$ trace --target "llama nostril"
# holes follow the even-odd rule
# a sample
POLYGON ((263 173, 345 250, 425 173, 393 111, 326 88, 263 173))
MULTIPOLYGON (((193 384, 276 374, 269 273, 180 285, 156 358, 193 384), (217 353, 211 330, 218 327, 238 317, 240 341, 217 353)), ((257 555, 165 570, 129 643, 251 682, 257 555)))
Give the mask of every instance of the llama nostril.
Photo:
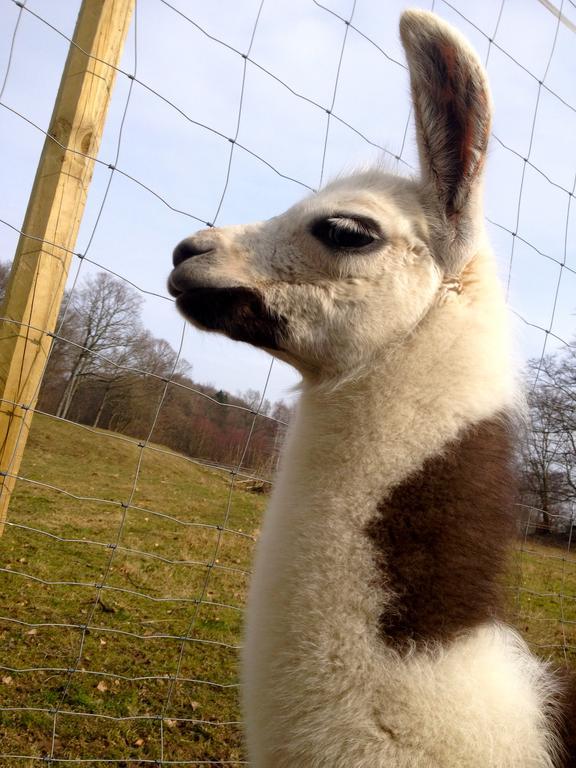
POLYGON ((189 238, 180 242, 173 251, 173 265, 176 267, 183 262, 195 256, 207 253, 213 250, 213 248, 205 244, 201 246, 191 238, 189 238))

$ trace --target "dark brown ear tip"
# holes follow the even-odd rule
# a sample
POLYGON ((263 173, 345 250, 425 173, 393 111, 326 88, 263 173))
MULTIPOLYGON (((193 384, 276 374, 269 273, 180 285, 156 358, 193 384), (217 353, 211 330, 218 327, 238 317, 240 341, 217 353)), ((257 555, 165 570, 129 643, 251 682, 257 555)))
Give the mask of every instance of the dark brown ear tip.
POLYGON ((459 51, 471 60, 477 60, 477 54, 463 34, 449 23, 433 12, 417 9, 409 9, 402 14, 400 21, 400 33, 403 44, 407 52, 416 51, 425 47, 432 42, 439 43, 459 51))
POLYGON ((418 9, 408 9, 402 13, 400 20, 400 33, 403 44, 407 48, 419 47, 425 40, 452 37, 453 28, 438 16, 432 12, 418 9))
POLYGON ((426 79, 434 72, 429 71, 433 63, 442 60, 449 62, 457 62, 460 71, 468 71, 485 92, 489 93, 485 70, 476 52, 462 33, 433 12, 416 9, 409 9, 402 14, 400 21, 400 33, 411 74, 419 80, 426 79))

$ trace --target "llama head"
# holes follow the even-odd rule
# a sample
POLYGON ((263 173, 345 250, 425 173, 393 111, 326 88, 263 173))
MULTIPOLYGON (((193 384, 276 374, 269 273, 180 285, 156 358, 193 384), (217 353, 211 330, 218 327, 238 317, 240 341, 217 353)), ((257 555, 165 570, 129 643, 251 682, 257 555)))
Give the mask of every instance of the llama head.
POLYGON ((431 308, 439 305, 448 285, 458 285, 458 276, 476 254, 484 234, 480 203, 481 179, 490 126, 490 99, 484 71, 476 56, 461 35, 431 12, 409 11, 402 15, 400 30, 409 65, 421 168, 420 180, 407 179, 376 169, 338 179, 278 217, 256 224, 203 230, 181 242, 174 251, 174 268, 168 284, 181 312, 197 326, 264 348, 319 380, 353 372, 411 334, 431 308))

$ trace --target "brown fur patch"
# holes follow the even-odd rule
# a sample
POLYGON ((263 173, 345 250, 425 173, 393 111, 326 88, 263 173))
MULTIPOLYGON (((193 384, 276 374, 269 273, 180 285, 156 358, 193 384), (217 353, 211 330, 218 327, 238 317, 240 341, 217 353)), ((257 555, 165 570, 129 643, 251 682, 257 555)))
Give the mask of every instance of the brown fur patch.
POLYGON ((560 698, 560 710, 557 722, 558 732, 563 750, 563 753, 558 761, 557 768, 576 768, 576 673, 572 671, 566 671, 561 676, 562 692, 560 698))
POLYGON ((448 641, 459 633, 492 619, 499 613, 501 598, 501 579, 514 526, 513 506, 514 480, 510 427, 506 418, 493 418, 468 428, 460 438, 447 445, 442 454, 427 460, 422 468, 393 489, 390 495, 379 504, 377 517, 368 525, 367 533, 375 546, 383 588, 394 595, 392 603, 379 618, 383 639, 401 650, 413 642, 448 641))

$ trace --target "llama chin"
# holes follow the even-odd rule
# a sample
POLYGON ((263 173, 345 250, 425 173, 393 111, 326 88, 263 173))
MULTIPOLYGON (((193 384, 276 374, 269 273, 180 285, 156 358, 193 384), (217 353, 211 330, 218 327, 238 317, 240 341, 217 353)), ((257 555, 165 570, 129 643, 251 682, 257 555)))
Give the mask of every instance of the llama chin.
POLYGON ((258 545, 249 596, 242 662, 242 699, 249 759, 255 768, 558 768, 576 765, 574 688, 535 657, 515 632, 501 622, 499 607, 507 547, 513 534, 513 423, 520 398, 510 356, 507 312, 482 216, 482 176, 491 124, 490 95, 485 73, 474 51, 457 31, 430 12, 406 11, 399 26, 409 66, 421 168, 420 179, 401 178, 377 168, 338 179, 283 214, 263 223, 199 231, 177 247, 170 281, 181 311, 198 326, 262 347, 294 365, 302 374, 301 394, 258 545))
POLYGON ((286 332, 284 318, 269 311, 258 292, 242 287, 194 287, 180 294, 172 289, 172 293, 176 295, 178 309, 188 319, 201 329, 223 333, 232 339, 270 350, 280 351, 286 332))

